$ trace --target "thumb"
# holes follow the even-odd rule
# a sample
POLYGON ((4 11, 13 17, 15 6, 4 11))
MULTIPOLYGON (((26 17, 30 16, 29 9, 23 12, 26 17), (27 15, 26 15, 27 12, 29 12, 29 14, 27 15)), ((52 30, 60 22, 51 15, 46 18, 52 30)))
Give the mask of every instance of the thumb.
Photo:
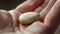
POLYGON ((49 34, 49 32, 47 28, 44 24, 39 21, 37 21, 35 22, 24 30, 24 31, 21 32, 24 34, 49 34))

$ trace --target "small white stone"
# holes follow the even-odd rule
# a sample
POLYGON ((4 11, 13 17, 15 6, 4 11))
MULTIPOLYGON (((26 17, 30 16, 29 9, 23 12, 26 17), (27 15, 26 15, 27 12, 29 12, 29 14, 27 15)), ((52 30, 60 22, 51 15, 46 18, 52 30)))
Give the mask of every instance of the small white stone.
POLYGON ((39 13, 35 12, 27 12, 19 16, 19 19, 20 23, 25 24, 29 24, 39 19, 40 16, 39 13))

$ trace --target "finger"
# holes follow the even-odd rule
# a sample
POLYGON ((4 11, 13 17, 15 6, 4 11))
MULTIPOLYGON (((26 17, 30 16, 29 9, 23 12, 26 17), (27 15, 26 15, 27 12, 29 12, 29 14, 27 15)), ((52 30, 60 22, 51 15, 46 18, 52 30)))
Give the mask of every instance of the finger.
POLYGON ((50 0, 48 4, 40 13, 40 19, 43 21, 45 17, 50 10, 53 6, 56 1, 57 0, 50 0))
POLYGON ((49 34, 47 27, 42 23, 39 21, 34 22, 32 25, 31 25, 26 28, 26 29, 21 32, 24 34, 29 34, 27 33, 32 34, 49 34))
POLYGON ((36 12, 40 13, 47 5, 50 0, 45 0, 43 4, 34 10, 36 12))
POLYGON ((56 2, 50 11, 47 15, 44 21, 44 24, 49 28, 50 32, 52 32, 53 33, 57 28, 60 22, 60 0, 57 0, 56 2))
POLYGON ((12 19, 11 15, 9 14, 10 13, 4 10, 0 10, 0 33, 1 31, 4 32, 13 32, 14 31, 12 19))
POLYGON ((17 22, 18 23, 17 19, 20 14, 21 14, 20 9, 21 11, 25 11, 29 10, 30 11, 34 9, 32 8, 35 8, 43 2, 45 0, 29 0, 27 1, 26 1, 17 7, 15 7, 17 8, 13 10, 15 11, 10 11, 8 12, 12 15, 13 19, 13 22, 17 22), (33 6, 37 5, 36 6, 36 7, 33 6), (27 5, 26 6, 26 4, 27 4, 27 5))
POLYGON ((15 12, 14 8, 13 10, 7 11, 11 14, 13 21, 13 26, 16 27, 17 26, 18 28, 20 23, 18 18, 20 17, 18 16, 22 14, 19 12, 15 12))
POLYGON ((22 12, 22 13, 30 11, 34 11, 33 10, 44 2, 44 0, 28 0, 24 2, 16 7, 16 11, 22 12))

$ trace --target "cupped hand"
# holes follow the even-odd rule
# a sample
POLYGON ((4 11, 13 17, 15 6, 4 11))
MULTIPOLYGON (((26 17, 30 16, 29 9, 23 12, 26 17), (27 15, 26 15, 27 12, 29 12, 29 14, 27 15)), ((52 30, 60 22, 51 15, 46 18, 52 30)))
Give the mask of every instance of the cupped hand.
MULTIPOLYGON (((42 0, 28 0, 23 3, 19 5, 14 9, 8 12, 12 15, 13 21, 13 25, 15 29, 16 33, 14 34, 54 34, 54 33, 56 30, 59 24, 60 20, 60 14, 59 16, 60 12, 60 3, 59 5, 60 1, 60 0, 44 0, 46 1, 42 0), (19 16, 24 13, 26 12, 30 12, 28 11, 34 11, 39 13, 40 15, 40 20, 36 21, 29 25, 22 25, 19 20, 19 16)), ((7 33, 6 32, 6 34, 7 34, 7 33)))

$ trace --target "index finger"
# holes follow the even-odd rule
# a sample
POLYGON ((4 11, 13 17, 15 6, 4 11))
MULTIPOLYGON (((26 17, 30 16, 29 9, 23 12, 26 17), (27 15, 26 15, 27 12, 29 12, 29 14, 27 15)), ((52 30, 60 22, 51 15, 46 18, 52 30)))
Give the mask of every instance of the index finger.
POLYGON ((16 7, 16 10, 23 13, 25 12, 32 11, 39 6, 45 1, 43 0, 28 0, 24 2, 16 7))

